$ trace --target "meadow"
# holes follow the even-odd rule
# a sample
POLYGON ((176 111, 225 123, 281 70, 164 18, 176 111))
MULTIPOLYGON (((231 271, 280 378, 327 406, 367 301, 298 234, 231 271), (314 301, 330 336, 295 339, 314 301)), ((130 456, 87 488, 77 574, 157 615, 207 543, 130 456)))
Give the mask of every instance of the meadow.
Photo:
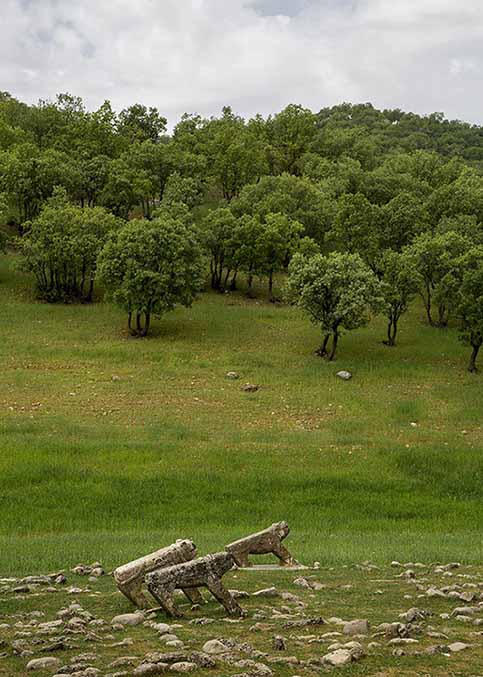
POLYGON ((152 335, 142 340, 128 337, 123 312, 101 301, 90 305, 51 305, 35 300, 31 278, 15 270, 14 256, 1 256, 0 269, 0 574, 7 575, 38 573, 98 559, 108 568, 181 537, 193 537, 202 553, 221 548, 229 541, 284 518, 292 527, 291 548, 302 562, 320 561, 324 566, 367 560, 382 562, 400 560, 481 562, 483 555, 483 376, 466 373, 468 348, 459 344, 455 329, 439 330, 425 324, 422 306, 416 303, 401 323, 398 347, 384 347, 385 319, 378 316, 367 328, 343 336, 337 361, 329 364, 313 354, 320 342, 319 332, 296 308, 267 302, 265 289, 253 300, 240 293, 204 293, 191 309, 180 309, 153 324, 152 335), (340 369, 350 369, 354 379, 345 383, 334 375, 340 369), (240 386, 249 382, 261 386, 257 393, 244 393, 240 386), (237 371, 240 380, 227 380, 227 371, 237 371))

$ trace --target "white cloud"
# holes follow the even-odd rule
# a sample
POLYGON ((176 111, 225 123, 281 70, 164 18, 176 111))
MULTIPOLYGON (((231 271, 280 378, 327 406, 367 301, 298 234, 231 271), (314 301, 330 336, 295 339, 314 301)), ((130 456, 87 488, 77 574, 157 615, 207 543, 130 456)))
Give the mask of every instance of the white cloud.
POLYGON ((275 111, 293 101, 317 109, 343 101, 372 101, 377 107, 397 107, 424 113, 443 110, 448 116, 483 123, 483 3, 479 0, 403 0, 229 0, 130 0, 2 0, 3 31, 0 46, 0 89, 8 90, 20 98, 31 102, 66 91, 83 96, 90 109, 109 98, 117 110, 137 101, 156 106, 174 123, 184 111, 216 114, 227 103, 245 115, 275 111))

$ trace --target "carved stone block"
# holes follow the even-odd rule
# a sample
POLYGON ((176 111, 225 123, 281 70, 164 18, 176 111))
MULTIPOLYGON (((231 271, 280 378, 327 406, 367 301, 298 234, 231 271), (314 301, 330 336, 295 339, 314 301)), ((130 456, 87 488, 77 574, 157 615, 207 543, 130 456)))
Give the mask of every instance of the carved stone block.
POLYGON ((180 588, 187 593, 191 594, 195 591, 199 594, 199 587, 206 587, 230 615, 241 616, 243 611, 229 591, 223 585, 221 580, 223 575, 233 567, 235 563, 233 556, 227 552, 221 552, 169 567, 156 570, 146 575, 146 583, 149 591, 168 615, 176 617, 183 616, 174 603, 173 596, 175 589, 180 588))
MULTIPOLYGON (((118 589, 135 605, 140 608, 148 608, 152 606, 142 590, 146 574, 157 569, 171 566, 191 560, 196 557, 197 552, 195 544, 190 540, 179 540, 175 543, 116 568, 113 573, 118 589)), ((189 600, 193 603, 199 603, 203 601, 201 595, 184 591, 189 600)))
POLYGON ((255 533, 231 543, 226 546, 225 550, 233 555, 235 562, 238 567, 249 567, 252 565, 249 559, 249 555, 274 554, 279 560, 281 566, 296 566, 298 563, 284 546, 282 542, 290 532, 287 522, 282 521, 273 524, 268 528, 262 531, 255 533))

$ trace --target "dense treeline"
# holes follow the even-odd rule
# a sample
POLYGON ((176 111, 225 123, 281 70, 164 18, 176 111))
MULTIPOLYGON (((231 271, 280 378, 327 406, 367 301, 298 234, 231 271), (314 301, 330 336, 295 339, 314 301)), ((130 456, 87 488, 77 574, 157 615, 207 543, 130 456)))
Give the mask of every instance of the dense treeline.
POLYGON ((316 112, 292 104, 276 115, 245 120, 226 107, 217 119, 185 114, 169 135, 166 120, 157 109, 136 104, 116 114, 107 100, 97 111, 87 112, 80 98, 65 94, 31 107, 4 93, 0 94, 0 208, 3 220, 18 234, 23 266, 35 274, 39 295, 46 300, 92 300, 97 271, 109 295, 127 311, 132 333, 146 335, 152 314, 157 316, 179 304, 190 305, 201 285, 204 256, 208 256, 211 286, 218 290, 234 289, 243 274, 251 294, 254 278, 266 279, 270 300, 274 300, 274 274, 289 270, 288 295, 322 328, 323 342, 319 354, 334 358, 341 331, 363 326, 374 312, 384 312, 388 318, 387 346, 395 346, 398 322, 416 294, 421 295, 429 323, 444 328, 451 317, 459 323, 462 338, 472 346, 470 369, 474 371, 483 333, 483 127, 445 119, 439 112, 425 117, 397 110, 378 111, 371 104, 344 104, 316 112))

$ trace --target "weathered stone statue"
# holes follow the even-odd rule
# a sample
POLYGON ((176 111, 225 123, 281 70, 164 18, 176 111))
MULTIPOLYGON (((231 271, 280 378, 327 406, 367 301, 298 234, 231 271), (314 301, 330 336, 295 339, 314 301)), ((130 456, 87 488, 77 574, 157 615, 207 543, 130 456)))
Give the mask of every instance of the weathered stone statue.
POLYGON ((284 546, 282 542, 290 532, 287 522, 282 521, 277 523, 272 524, 269 528, 233 542, 226 546, 224 549, 232 554, 238 567, 248 567, 252 566, 248 556, 251 555, 274 554, 280 561, 280 566, 296 566, 298 563, 284 546))
MULTIPOLYGON (((195 544, 190 540, 183 540, 179 539, 173 544, 117 568, 113 573, 118 589, 134 604, 140 608, 150 608, 151 604, 143 592, 142 587, 145 580, 145 575, 154 570, 182 563, 191 560, 196 557, 197 552, 195 544)), ((184 591, 189 600, 193 603, 199 603, 203 601, 199 591, 184 591)))
POLYGON ((195 592, 200 595, 198 588, 205 586, 230 615, 241 616, 243 611, 232 595, 223 585, 221 579, 226 572, 233 568, 235 562, 233 556, 227 552, 215 553, 191 561, 154 571, 146 575, 146 583, 149 591, 169 616, 181 617, 183 613, 174 605, 173 596, 175 589, 180 588, 188 594, 195 592))

